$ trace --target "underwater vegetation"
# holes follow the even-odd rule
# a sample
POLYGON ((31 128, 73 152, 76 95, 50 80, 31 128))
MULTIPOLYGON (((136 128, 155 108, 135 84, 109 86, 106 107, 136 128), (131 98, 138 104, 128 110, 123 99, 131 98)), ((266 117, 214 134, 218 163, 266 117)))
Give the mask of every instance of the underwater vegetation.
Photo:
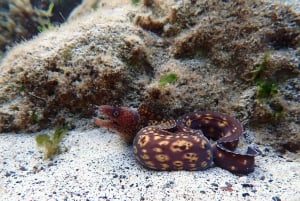
POLYGON ((162 87, 169 83, 173 82, 174 81, 178 78, 178 75, 175 73, 169 73, 165 75, 162 75, 159 79, 159 87, 162 87))
POLYGON ((138 4, 140 0, 131 0, 131 3, 134 5, 138 4))
POLYGON ((75 7, 81 3, 81 0, 68 0, 64 1, 58 0, 47 0, 43 1, 39 0, 1 0, 0 5, 0 57, 6 50, 10 46, 21 41, 32 38, 32 36, 37 35, 38 33, 47 29, 58 23, 61 23, 65 21, 70 13, 75 7))
POLYGON ((46 12, 46 14, 47 18, 43 24, 41 22, 40 26, 39 24, 37 28, 39 32, 42 32, 46 30, 47 29, 51 29, 49 28, 53 27, 52 22, 51 24, 50 18, 52 15, 53 10, 54 6, 54 3, 50 3, 49 6, 49 7, 46 12))
POLYGON ((256 65, 254 70, 252 71, 253 75, 253 81, 257 88, 257 91, 256 91, 258 99, 266 98, 270 98, 274 96, 274 95, 278 93, 278 86, 275 82, 274 80, 271 80, 266 77, 260 75, 265 70, 266 70, 268 64, 268 60, 272 51, 269 50, 264 53, 262 62, 256 65))
POLYGON ((264 53, 262 62, 256 65, 255 64, 255 68, 252 72, 253 74, 253 78, 251 78, 255 81, 253 82, 257 82, 260 76, 260 73, 266 68, 268 60, 270 56, 271 52, 269 49, 268 51, 267 51, 264 53))
POLYGON ((52 134, 51 135, 45 134, 40 134, 35 137, 36 144, 44 150, 44 159, 47 159, 57 154, 59 154, 63 151, 61 146, 60 143, 65 135, 67 131, 67 129, 65 128, 56 128, 52 134))
POLYGON ((278 93, 278 88, 277 84, 271 81, 258 81, 256 82, 257 90, 257 97, 260 98, 269 98, 273 96, 278 93))

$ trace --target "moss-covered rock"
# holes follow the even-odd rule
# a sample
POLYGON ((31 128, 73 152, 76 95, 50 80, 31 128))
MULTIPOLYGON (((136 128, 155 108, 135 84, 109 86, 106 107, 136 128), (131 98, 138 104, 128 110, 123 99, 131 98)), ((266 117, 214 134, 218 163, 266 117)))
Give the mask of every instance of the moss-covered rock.
POLYGON ((76 6, 80 4, 81 0, 66 0, 62 1, 58 0, 42 0, 44 1, 36 0, 1 0, 0 5, 0 59, 7 49, 17 43, 24 40, 29 39, 36 35, 40 32, 45 30, 56 24, 64 22, 68 17, 70 13, 76 6))
POLYGON ((142 103, 151 108, 162 116, 170 116, 177 117, 182 114, 194 110, 216 110, 228 113, 240 119, 246 128, 257 132, 256 141, 260 143, 282 145, 281 147, 296 147, 300 140, 300 128, 299 124, 300 108, 298 80, 300 75, 299 64, 300 25, 299 14, 294 12, 290 7, 254 1, 164 1, 160 0, 142 1, 136 6, 124 0, 116 2, 94 0, 90 6, 94 5, 96 9, 88 9, 90 14, 82 15, 82 10, 66 24, 43 33, 39 37, 19 45, 12 49, 3 60, 0 67, 0 132, 25 130, 32 131, 59 124, 68 124, 73 125, 76 120, 83 117, 91 118, 94 113, 94 104, 117 104, 135 107, 142 103), (160 86, 160 80, 163 76, 175 73, 177 78, 160 86))

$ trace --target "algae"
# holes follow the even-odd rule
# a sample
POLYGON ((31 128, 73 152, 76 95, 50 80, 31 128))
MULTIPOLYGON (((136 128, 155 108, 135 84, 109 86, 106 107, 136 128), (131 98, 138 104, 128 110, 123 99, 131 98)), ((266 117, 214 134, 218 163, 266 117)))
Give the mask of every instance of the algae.
POLYGON ((139 0, 131 0, 131 2, 133 5, 137 5, 139 2, 139 0))
POLYGON ((175 73, 169 73, 165 75, 162 75, 159 79, 159 87, 161 87, 165 86, 165 85, 170 83, 174 81, 178 78, 178 75, 175 73))
POLYGON ((44 159, 47 159, 52 157, 55 155, 62 153, 62 149, 60 144, 67 131, 67 129, 63 127, 59 128, 55 128, 53 133, 51 135, 45 134, 40 134, 35 137, 35 140, 38 146, 43 148, 44 150, 44 159))
POLYGON ((52 1, 49 5, 48 9, 45 13, 45 15, 47 18, 43 21, 39 22, 38 28, 37 26, 38 31, 42 32, 53 27, 52 22, 51 24, 50 18, 52 15, 53 10, 54 6, 54 4, 52 1))

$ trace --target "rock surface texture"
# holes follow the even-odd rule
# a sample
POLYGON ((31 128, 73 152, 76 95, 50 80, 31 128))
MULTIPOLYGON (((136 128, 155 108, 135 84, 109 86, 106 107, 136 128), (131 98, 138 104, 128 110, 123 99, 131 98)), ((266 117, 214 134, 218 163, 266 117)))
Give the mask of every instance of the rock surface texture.
POLYGON ((256 132, 257 142, 278 145, 278 149, 295 152, 299 150, 300 141, 299 112, 300 101, 299 92, 299 45, 300 41, 299 14, 287 6, 251 1, 226 2, 214 1, 164 1, 154 0, 140 2, 136 7, 125 1, 110 3, 106 1, 87 1, 82 4, 87 14, 78 8, 73 14, 70 21, 60 27, 43 32, 36 38, 18 45, 9 52, 0 64, 0 132, 17 131, 31 132, 59 124, 64 124, 72 127, 79 118, 93 116, 95 104, 116 104, 136 107, 141 103, 145 103, 165 116, 178 116, 189 111, 198 110, 212 110, 226 112, 242 120, 246 128, 249 128, 256 132), (176 80, 164 85, 159 85, 160 78, 170 73, 177 74, 176 80))

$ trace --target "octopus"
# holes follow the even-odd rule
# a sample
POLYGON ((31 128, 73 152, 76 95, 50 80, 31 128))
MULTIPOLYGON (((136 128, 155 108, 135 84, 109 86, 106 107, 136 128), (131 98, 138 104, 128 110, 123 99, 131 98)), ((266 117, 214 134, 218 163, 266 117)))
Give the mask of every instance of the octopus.
POLYGON ((104 115, 108 119, 94 118, 95 125, 102 127, 110 128, 116 131, 128 144, 132 144, 133 148, 133 152, 137 161, 145 167, 154 170, 163 170, 167 171, 176 170, 188 170, 192 171, 205 170, 215 165, 236 174, 247 174, 254 171, 255 162, 255 158, 259 153, 259 151, 251 147, 243 154, 235 151, 238 145, 239 139, 243 131, 241 123, 237 120, 229 115, 218 112, 202 111, 188 113, 180 117, 176 120, 170 118, 158 122, 154 120, 153 114, 143 107, 140 107, 137 111, 126 107, 120 107, 107 105, 103 105, 97 107, 104 115), (209 139, 217 142, 211 144, 209 139))

